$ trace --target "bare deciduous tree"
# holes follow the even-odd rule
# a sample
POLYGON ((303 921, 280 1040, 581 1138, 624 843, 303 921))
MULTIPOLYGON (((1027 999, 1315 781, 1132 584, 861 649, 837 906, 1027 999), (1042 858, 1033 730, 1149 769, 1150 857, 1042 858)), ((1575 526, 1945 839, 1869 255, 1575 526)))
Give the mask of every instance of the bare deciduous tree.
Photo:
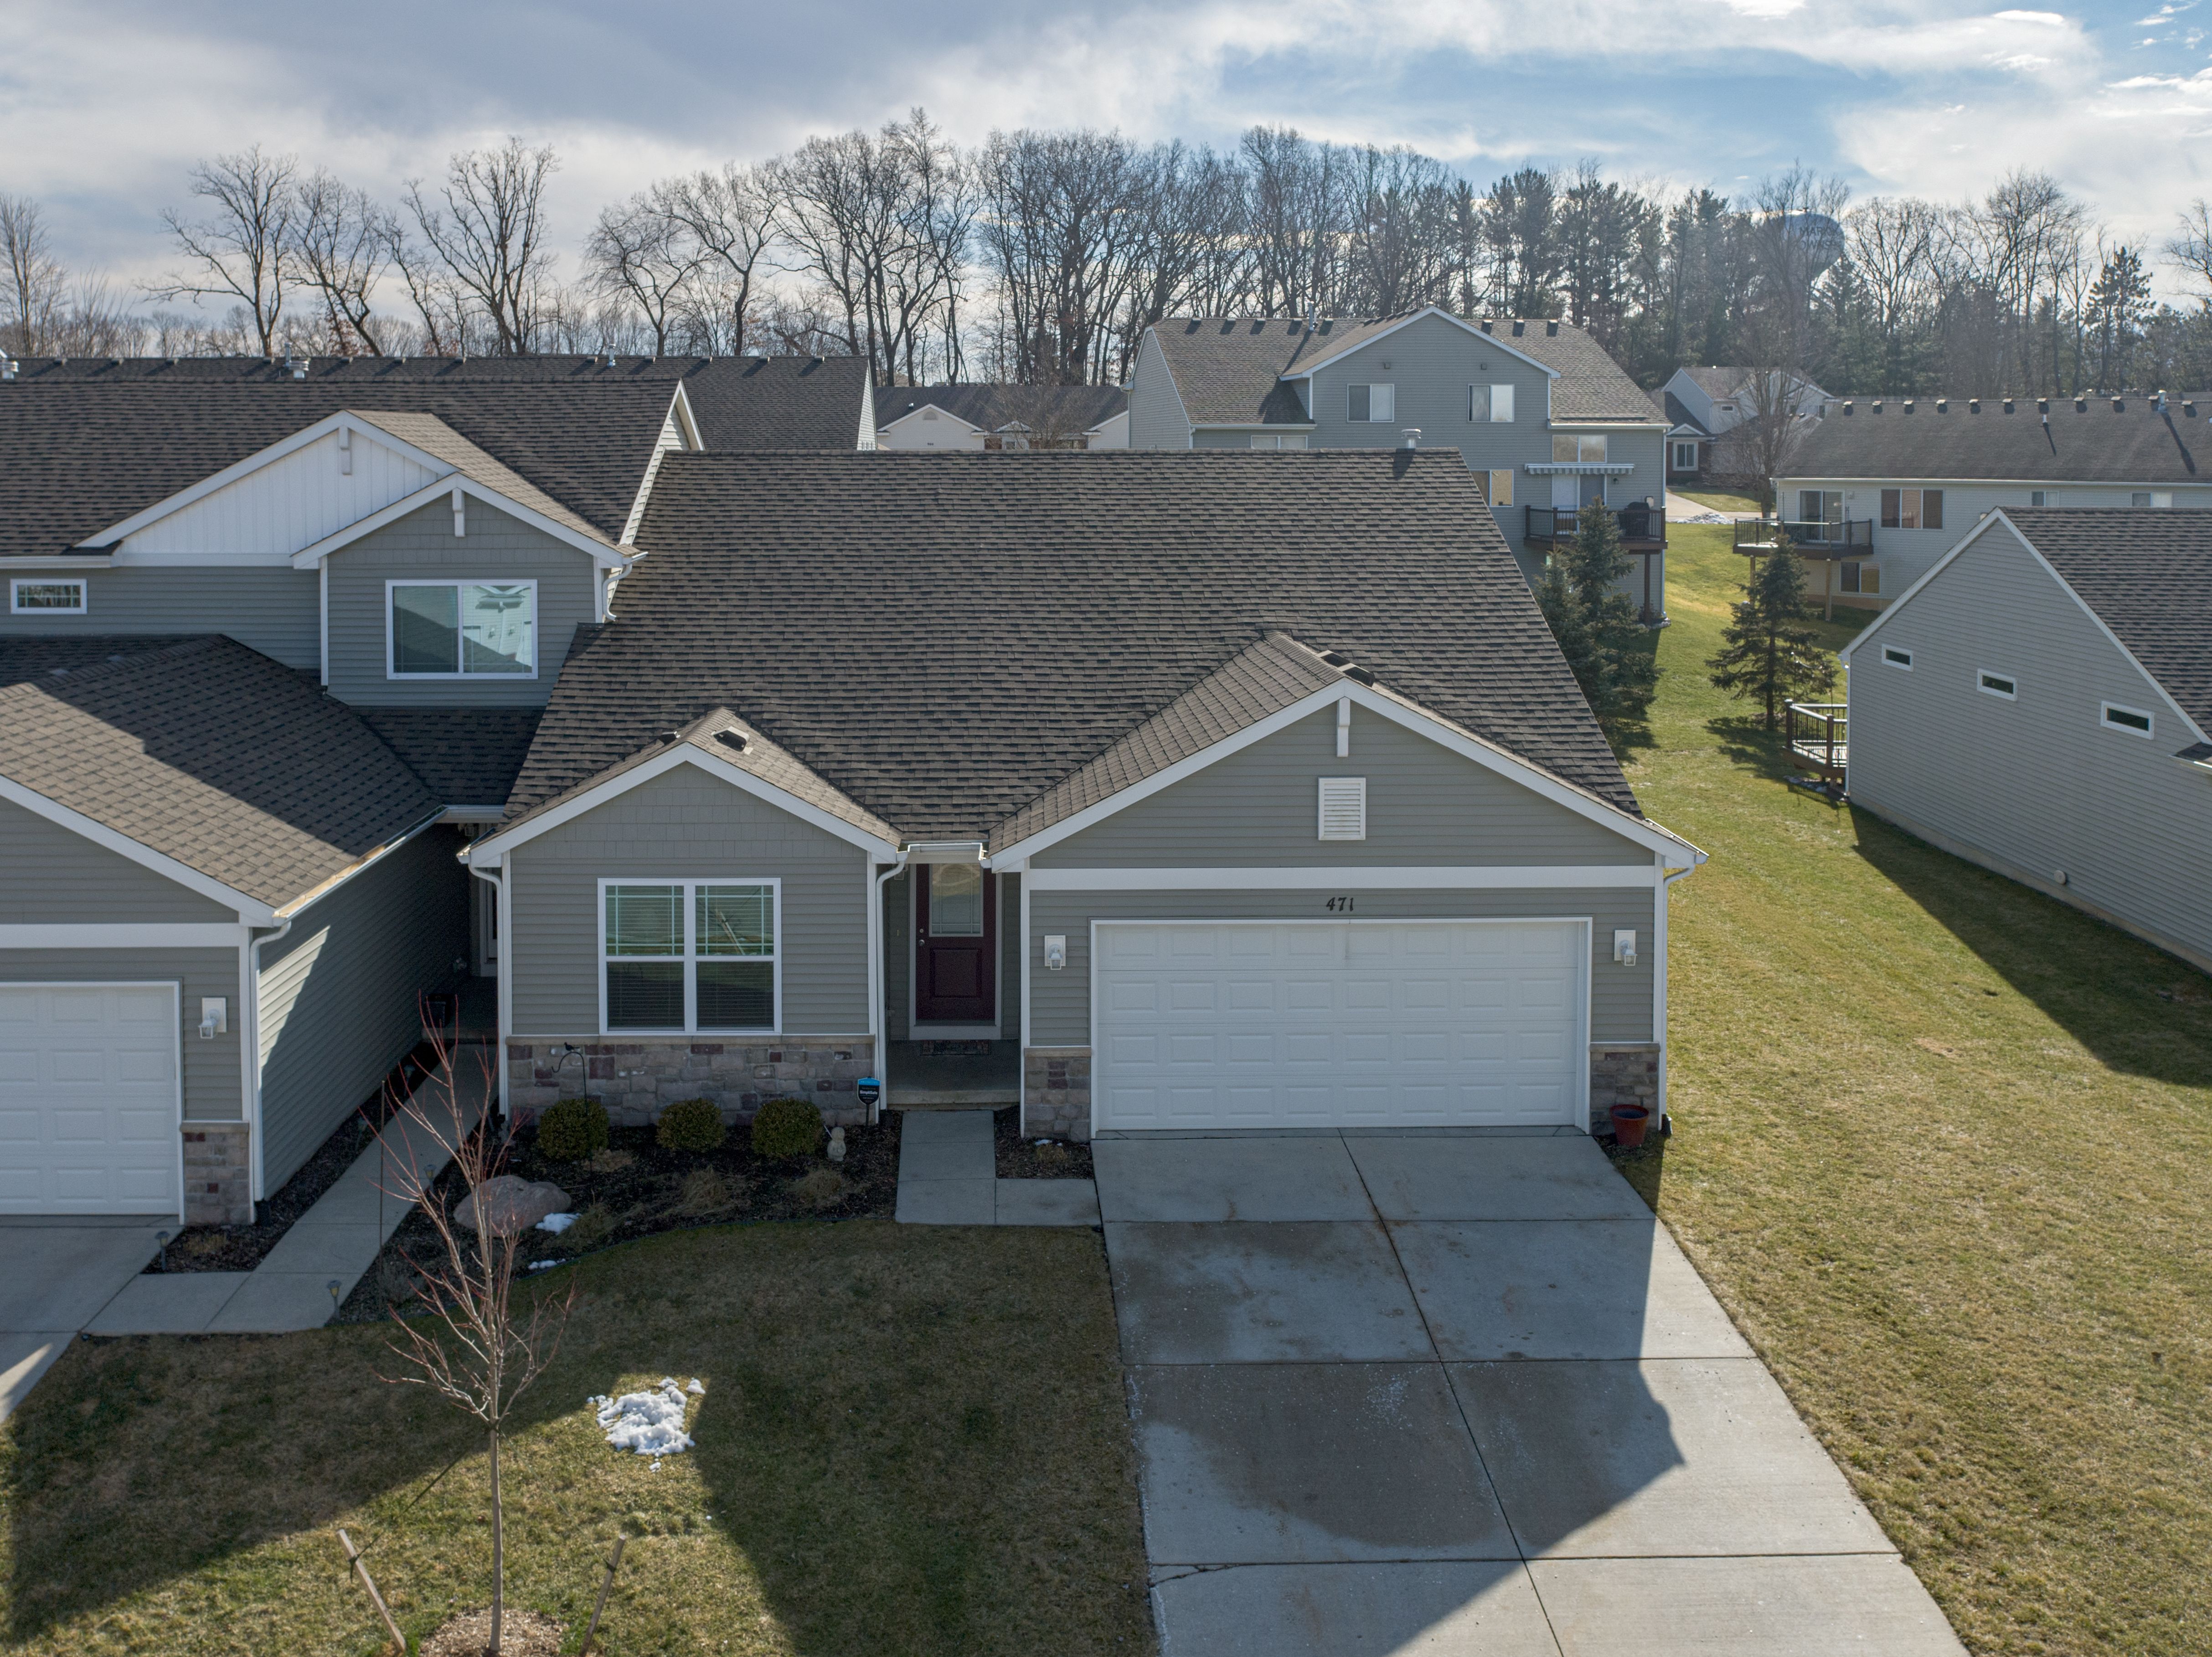
POLYGON ((364 191, 348 188, 327 171, 319 168, 298 186, 298 215, 293 231, 293 246, 300 279, 317 290, 325 310, 325 325, 338 355, 353 355, 355 346, 369 355, 385 355, 382 327, 372 307, 374 288, 392 265, 399 227, 364 191))
POLYGON ((756 276, 765 272, 777 229, 779 198, 774 179, 765 167, 731 162, 717 172, 705 170, 654 185, 650 196, 658 210, 688 233, 699 252, 698 288, 702 310, 713 313, 715 325, 701 328, 709 343, 720 343, 727 355, 744 355, 754 305, 756 276), (716 339, 725 324, 728 332, 716 339))
POLYGON ((2178 217, 2178 231, 2164 246, 2168 258, 2181 270, 2206 307, 2212 308, 2212 202, 2198 197, 2178 217))
POLYGON ((437 191, 443 206, 425 196, 420 179, 409 184, 407 201, 417 228, 453 284, 481 310, 492 331, 494 349, 503 356, 532 351, 542 287, 550 280, 553 255, 546 246, 544 197, 546 183, 559 164, 550 146, 530 149, 512 136, 497 149, 456 153, 437 191))
POLYGON ((0 252, 4 252, 6 289, 0 295, 0 349, 26 355, 51 354, 58 349, 59 331, 68 312, 68 275, 52 252, 40 205, 30 197, 0 193, 0 252))
POLYGON ((206 216, 190 221, 177 209, 164 210, 163 218, 186 263, 186 270, 147 290, 156 299, 234 299, 246 309, 262 355, 272 357, 277 349, 287 298, 297 276, 295 234, 300 208, 295 158, 267 155, 256 145, 192 168, 191 192, 207 204, 206 216))
POLYGON ((702 260, 698 245, 685 225, 665 213, 653 196, 643 194, 603 210, 586 245, 588 279, 596 292, 639 311, 650 331, 653 356, 668 353, 671 321, 680 319, 702 260))

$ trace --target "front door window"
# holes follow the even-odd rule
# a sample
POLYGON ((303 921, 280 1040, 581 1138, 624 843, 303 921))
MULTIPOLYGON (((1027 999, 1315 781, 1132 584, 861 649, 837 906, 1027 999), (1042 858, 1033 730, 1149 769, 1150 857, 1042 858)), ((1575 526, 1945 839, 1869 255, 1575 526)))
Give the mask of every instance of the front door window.
POLYGON ((924 1023, 994 1023, 996 1017, 994 959, 994 881, 975 865, 927 865, 921 870, 916 895, 915 1019, 924 1023))

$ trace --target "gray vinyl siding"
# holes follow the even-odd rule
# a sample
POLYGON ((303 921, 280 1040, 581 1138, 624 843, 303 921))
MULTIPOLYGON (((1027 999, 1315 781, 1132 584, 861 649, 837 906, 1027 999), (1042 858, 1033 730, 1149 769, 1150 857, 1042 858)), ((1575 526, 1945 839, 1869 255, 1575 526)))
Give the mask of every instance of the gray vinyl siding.
POLYGON ((1137 450, 1183 450, 1192 446, 1190 423, 1162 351, 1154 337, 1148 332, 1140 349, 1139 358, 1132 376, 1128 414, 1128 447, 1137 450))
POLYGON ((2212 783, 2172 756, 2196 738, 2137 669, 2007 528, 1994 525, 1854 651, 1850 676, 1850 796, 1860 806, 1977 854, 2003 871, 2207 958, 2212 958, 2212 783), (2154 713, 2153 739, 2100 725, 2100 705, 2108 701, 2154 713), (1976 689, 1982 669, 2016 675, 2017 701, 2006 701, 1976 689), (1882 662, 1884 646, 1911 651, 1911 671, 1882 662))
MULTIPOLYGON (((883 938, 885 952, 884 1028, 888 1040, 902 1041, 913 1038, 913 1023, 909 1015, 913 957, 913 877, 902 873, 884 883, 883 938)), ((999 875, 996 921, 1000 947, 996 990, 1000 1036, 1015 1041, 1020 1037, 1020 877, 1017 875, 999 875)))
POLYGON ((1243 749, 1036 854, 1037 867, 1650 865, 1652 853, 1622 835, 1365 708, 1352 708, 1349 757, 1337 758, 1333 706, 1243 749), (1318 840, 1318 778, 1362 775, 1367 779, 1367 839, 1357 842, 1318 840))
POLYGON ((0 950, 0 982, 55 982, 178 981, 182 986, 179 1005, 185 1118, 188 1120, 240 1120, 243 1115, 240 1048, 243 1021, 240 1004, 240 959, 237 947, 219 946, 184 949, 0 950), (223 997, 228 1005, 227 1032, 204 1040, 198 1035, 200 1000, 205 997, 223 997))
MULTIPOLYGON (((87 614, 74 616, 14 614, 5 588, 0 588, 0 637, 31 635, 223 634, 291 667, 314 671, 320 663, 318 574, 285 568, 187 567, 129 567, 87 569, 87 614)), ((12 572, 13 580, 74 576, 72 572, 12 572)))
POLYGON ((857 847, 688 765, 647 782, 514 849, 507 859, 513 922, 507 946, 514 1034, 572 1037, 599 1029, 601 938, 597 883, 601 879, 781 879, 781 1034, 851 1035, 868 1029, 867 885, 873 878, 866 857, 857 847))
POLYGON ((440 827, 428 831, 296 915, 291 933, 262 949, 260 1038, 264 1190, 274 1193, 350 1114, 374 1094, 382 1078, 422 1037, 418 994, 451 983, 456 961, 467 956, 467 876, 456 859, 461 841, 457 831, 440 827))
MULTIPOLYGON (((1356 895, 1355 920, 1451 918, 1592 919, 1591 1041, 1620 1042, 1652 1041, 1655 894, 1649 887, 1571 890, 1362 890, 1356 895), (1612 932, 1633 926, 1638 932, 1638 965, 1630 968, 1612 962, 1612 932)), ((1216 892, 1036 892, 1030 896, 1030 981, 1032 1003, 1028 1042, 1036 1046, 1083 1046, 1090 1043, 1090 923, 1095 920, 1331 920, 1326 891, 1264 891, 1216 892), (1042 939, 1048 933, 1066 936, 1068 964, 1058 972, 1045 968, 1042 939)))
POLYGON ((540 706, 546 702, 576 628, 596 618, 596 568, 583 552, 472 497, 467 503, 465 537, 453 536, 450 507, 442 499, 344 547, 329 559, 330 692, 343 701, 372 706, 486 707, 540 706), (537 673, 534 677, 395 678, 387 677, 387 582, 397 580, 512 582, 537 580, 537 673))
POLYGON ((58 924, 237 923, 236 912, 13 803, 0 800, 0 869, 9 872, 0 883, 0 924, 58 924))
MULTIPOLYGON (((1204 450, 1250 450, 1257 428, 1200 428, 1194 431, 1188 445, 1176 446, 1204 450)), ((1307 440, 1309 448, 1322 446, 1316 440, 1310 435, 1307 440)))

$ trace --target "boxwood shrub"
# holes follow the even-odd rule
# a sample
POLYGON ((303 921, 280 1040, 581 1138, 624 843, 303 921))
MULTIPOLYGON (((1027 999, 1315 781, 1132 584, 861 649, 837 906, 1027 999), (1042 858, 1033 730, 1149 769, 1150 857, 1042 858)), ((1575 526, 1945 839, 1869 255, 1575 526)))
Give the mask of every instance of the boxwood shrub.
POLYGON ((750 1126, 750 1146, 757 1155, 787 1159, 811 1154, 820 1146, 824 1130, 821 1112, 811 1101, 795 1096, 769 1100, 762 1104, 750 1126))
POLYGON ((556 1161, 581 1161, 606 1148, 610 1141, 610 1123, 607 1111, 599 1100, 585 1097, 562 1099, 545 1109, 538 1120, 537 1145, 542 1153, 556 1161))
POLYGON ((664 1149, 690 1152, 711 1152, 723 1143, 727 1130, 718 1104, 703 1096, 672 1103, 662 1110, 656 1125, 656 1143, 664 1149))

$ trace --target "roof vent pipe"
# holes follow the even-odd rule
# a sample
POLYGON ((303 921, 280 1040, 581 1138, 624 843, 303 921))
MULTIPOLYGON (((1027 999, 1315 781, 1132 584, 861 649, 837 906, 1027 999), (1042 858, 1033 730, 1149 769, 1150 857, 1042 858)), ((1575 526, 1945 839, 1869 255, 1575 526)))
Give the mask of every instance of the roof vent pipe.
POLYGON ((1981 411, 1980 405, 1980 398, 1971 398, 1968 404, 1968 413, 1977 415, 1981 411))
POLYGON ((1513 337, 1522 337, 1525 331, 1525 321, 1521 319, 1515 319, 1512 324, 1511 330, 1513 337))
POLYGON ((1492 319, 1485 317, 1480 323, 1481 331, 1486 335, 1492 333, 1492 319))
POLYGON ((1406 450, 1418 450, 1422 429, 1416 428, 1403 429, 1401 447, 1406 450))
POLYGON ((2014 399, 2007 397, 2002 403, 2002 411, 2008 416, 2015 411, 2014 399))

